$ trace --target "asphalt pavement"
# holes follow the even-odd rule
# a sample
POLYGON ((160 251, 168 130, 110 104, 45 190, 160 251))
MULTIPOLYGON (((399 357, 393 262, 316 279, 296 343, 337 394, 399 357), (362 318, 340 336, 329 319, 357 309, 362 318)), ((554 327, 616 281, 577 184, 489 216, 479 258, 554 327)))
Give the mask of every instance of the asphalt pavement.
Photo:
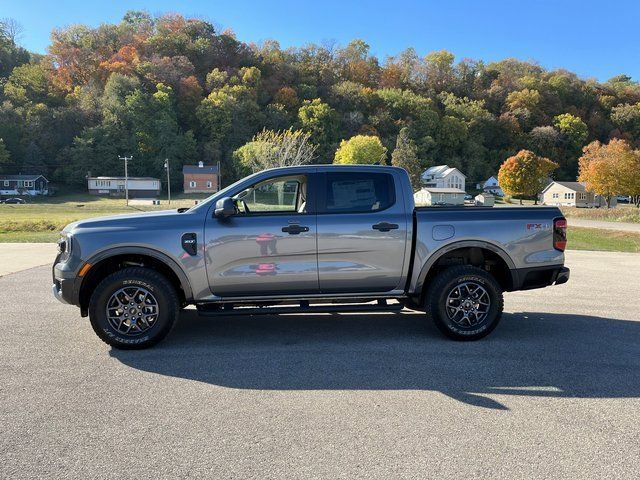
POLYGON ((494 478, 637 478, 640 464, 640 254, 569 252, 567 264, 573 269, 569 284, 540 290, 507 294, 503 320, 491 337, 475 343, 455 343, 444 338, 418 313, 326 315, 206 319, 186 310, 170 337, 152 350, 118 352, 101 343, 76 308, 57 303, 50 294, 50 267, 39 267, 0 277, 0 478, 494 478))

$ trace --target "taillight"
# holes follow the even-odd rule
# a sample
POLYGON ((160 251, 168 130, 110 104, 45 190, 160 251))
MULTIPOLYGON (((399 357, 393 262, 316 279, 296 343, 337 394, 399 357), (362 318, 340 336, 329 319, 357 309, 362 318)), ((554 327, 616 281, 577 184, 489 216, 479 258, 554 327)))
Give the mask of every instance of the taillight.
POLYGON ((558 218, 554 220, 553 237, 553 244, 554 248, 560 251, 565 251, 567 244, 567 223, 566 219, 562 218, 558 218))

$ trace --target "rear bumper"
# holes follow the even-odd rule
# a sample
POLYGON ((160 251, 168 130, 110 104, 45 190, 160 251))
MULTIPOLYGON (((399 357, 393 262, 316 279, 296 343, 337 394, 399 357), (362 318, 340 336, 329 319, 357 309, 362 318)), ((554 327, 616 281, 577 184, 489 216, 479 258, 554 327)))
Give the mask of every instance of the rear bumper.
POLYGON ((536 267, 520 269, 516 269, 514 277, 515 283, 513 290, 527 290, 547 287, 547 286, 564 284, 570 279, 570 268, 560 265, 555 266, 536 267))

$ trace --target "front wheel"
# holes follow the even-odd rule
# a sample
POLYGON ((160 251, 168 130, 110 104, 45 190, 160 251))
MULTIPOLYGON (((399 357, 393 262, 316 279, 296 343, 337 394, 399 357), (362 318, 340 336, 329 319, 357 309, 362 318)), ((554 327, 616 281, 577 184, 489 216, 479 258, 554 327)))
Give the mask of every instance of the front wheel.
POLYGON ((493 276, 487 272, 479 268, 471 266, 459 266, 446 269, 437 275, 428 288, 425 304, 425 310, 440 331, 452 339, 466 341, 479 339, 487 335, 496 328, 502 316, 503 304, 502 288, 493 276))
POLYGON ((104 278, 96 288, 91 297, 89 307, 89 315, 91 324, 98 337, 115 348, 124 349, 140 349, 150 347, 164 338, 171 330, 179 314, 180 303, 174 287, 163 275, 151 269, 135 267, 120 270, 104 278))

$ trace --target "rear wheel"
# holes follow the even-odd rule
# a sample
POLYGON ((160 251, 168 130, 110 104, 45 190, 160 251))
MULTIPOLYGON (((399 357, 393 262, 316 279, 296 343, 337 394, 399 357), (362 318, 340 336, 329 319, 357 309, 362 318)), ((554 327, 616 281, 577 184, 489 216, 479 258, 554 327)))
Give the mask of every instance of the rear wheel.
POLYGON ((449 268, 437 275, 430 285, 426 295, 425 308, 427 313, 433 320, 438 329, 447 336, 456 340, 477 340, 487 335, 496 328, 501 318, 503 307, 503 298, 502 289, 494 277, 487 272, 479 268, 471 266, 458 266, 449 268))
POLYGON ((164 276, 153 270, 139 267, 132 267, 118 271, 106 277, 96 288, 91 297, 89 308, 90 321, 95 333, 106 343, 118 349, 140 349, 150 347, 163 339, 171 330, 179 314, 180 303, 174 287, 164 276))

